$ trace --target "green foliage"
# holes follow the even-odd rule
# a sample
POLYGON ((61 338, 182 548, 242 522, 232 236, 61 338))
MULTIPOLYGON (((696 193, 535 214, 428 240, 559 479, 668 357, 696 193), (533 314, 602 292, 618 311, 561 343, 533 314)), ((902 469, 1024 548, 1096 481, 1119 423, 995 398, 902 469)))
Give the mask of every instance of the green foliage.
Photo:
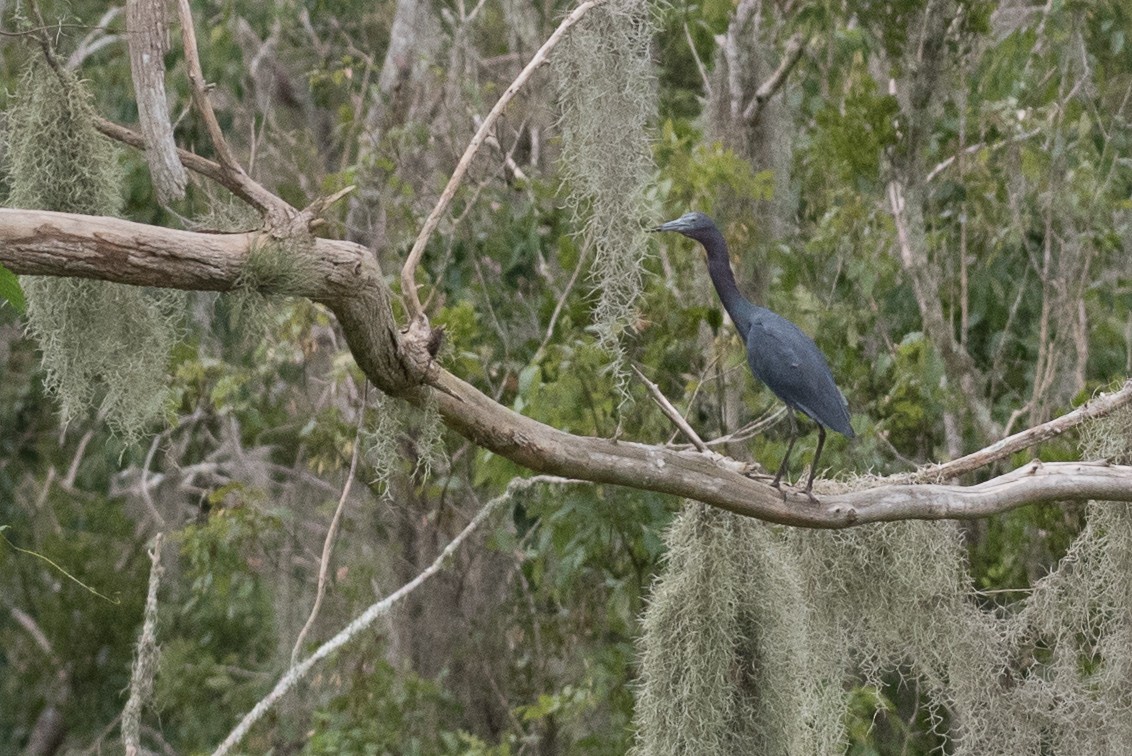
POLYGON ((10 525, 4 534, 17 546, 40 554, 73 573, 85 586, 66 579, 51 566, 0 544, 0 592, 17 602, 33 597, 27 605, 38 629, 52 644, 49 656, 6 610, 0 621, 0 633, 5 639, 0 655, 0 696, 6 704, 0 708, 0 752, 19 752, 28 726, 58 691, 59 673, 66 672, 70 687, 60 713, 78 731, 97 731, 118 714, 125 699, 118 694, 128 685, 132 646, 145 597, 148 561, 144 556, 144 543, 135 535, 134 524, 117 501, 101 497, 77 499, 57 489, 45 494, 42 509, 35 513, 19 506, 13 499, 0 495, 0 518, 10 525), (90 591, 86 586, 114 599, 113 603, 90 591))
POLYGON ((163 648, 155 686, 155 703, 166 725, 178 733, 178 741, 187 749, 206 749, 220 741, 232 725, 234 713, 248 710, 266 690, 271 679, 264 667, 276 650, 271 576, 266 566, 278 549, 282 524, 280 517, 262 509, 254 492, 235 485, 216 491, 211 498, 216 508, 204 522, 187 526, 176 534, 183 573, 162 599, 158 637, 163 648))
MULTIPOLYGON (((625 1, 597 8, 552 53, 563 121, 555 125, 544 76, 534 78, 496 127, 495 138, 526 175, 518 180, 484 147, 421 269, 433 321, 448 327, 442 364, 508 406, 572 432, 664 444, 674 431, 649 401, 621 402, 602 339, 610 336, 706 438, 732 431, 775 401, 748 377, 739 341, 713 295, 695 246, 680 238, 647 252, 642 227, 692 208, 715 213, 727 232, 744 290, 815 335, 850 401, 859 441, 832 440, 825 458, 832 472, 888 474, 943 455, 957 439, 971 449, 988 440, 965 411, 980 399, 999 426, 1057 412, 1129 371, 1130 133, 1128 129, 1129 11, 1121 1, 1053 3, 1044 13, 1013 14, 990 3, 808 3, 787 17, 771 2, 748 25, 773 68, 783 40, 800 31, 809 42, 776 98, 782 176, 704 139, 726 87, 712 72, 736 4, 711 0, 676 7, 625 1), (943 41, 942 76, 924 116, 922 211, 924 260, 938 276, 937 302, 980 379, 974 396, 963 395, 922 320, 885 194, 894 160, 910 148, 906 107, 926 9, 962 8, 943 41), (775 238, 736 209, 774 201, 775 238), (693 46, 715 91, 705 92, 693 46), (592 268, 595 292, 574 271, 592 268)), ((910 523, 837 534, 792 532, 689 506, 661 541, 673 511, 669 497, 582 485, 522 496, 509 521, 440 576, 459 598, 441 616, 459 642, 431 642, 437 614, 406 609, 357 646, 339 651, 240 746, 248 753, 625 753, 635 735, 640 752, 924 754, 1107 752, 1127 741, 1127 536, 1123 508, 1040 505, 968 526, 910 523)), ((182 535, 160 601, 163 663, 145 723, 177 752, 207 752, 280 675, 312 601, 320 548, 356 442, 370 449, 343 515, 321 615, 306 643, 310 649, 430 556, 471 513, 524 471, 441 430, 434 415, 370 393, 364 436, 355 438, 361 376, 325 309, 300 299, 271 303, 256 291, 302 288, 307 249, 269 243, 254 252, 235 296, 193 295, 188 339, 175 348, 172 397, 181 419, 152 448, 124 452, 80 411, 63 434, 35 377, 38 361, 13 308, 0 306, 0 517, 14 543, 52 558, 122 606, 84 595, 40 562, 0 549, 0 592, 42 628, 59 659, 50 661, 13 612, 0 615, 0 752, 19 752, 64 669, 71 679, 66 750, 89 751, 122 707, 147 567, 142 536, 154 505, 182 535), (386 484, 397 494, 395 507, 370 496, 386 484)), ((372 245, 390 279, 481 114, 569 7, 514 3, 419 8, 437 15, 438 52, 386 93, 379 80, 397 2, 237 2, 197 9, 205 75, 230 143, 259 181, 298 204, 352 182, 364 188, 326 228, 372 245)), ((127 151, 97 169, 45 161, 42 149, 26 187, 58 201, 95 201, 137 220, 177 220, 154 204, 139 155, 127 151)), ((85 63, 82 74, 104 115, 123 124, 136 120, 121 44, 104 46, 85 63)), ((1085 428, 1082 452, 1067 437, 1036 450, 1042 458, 1127 458, 1129 420, 1125 414, 1085 428)), ((136 348, 120 354, 95 330, 81 340, 116 369, 140 352, 160 376, 164 353, 136 335, 149 315, 120 325, 136 348)), ((77 144, 65 117, 27 116, 28 94, 9 73, 10 124, 77 144)), ((261 221, 235 204, 197 217, 199 195, 186 201, 197 228, 249 232, 261 221)), ((104 5, 78 0, 53 36, 66 53, 101 15, 104 5)), ((725 450, 775 464, 786 445, 777 427, 725 450)), ((179 120, 178 143, 207 157, 212 147, 197 118, 179 120)), ((179 51, 168 56, 172 112, 188 105, 179 51)), ((78 287, 65 297, 91 303, 68 320, 96 320, 102 295, 78 287)), ((67 151, 85 159, 110 150, 98 139, 67 151)), ((56 74, 38 68, 36 87, 55 88, 56 74)), ((8 72, 24 48, 8 46, 8 72)))
POLYGON ((932 424, 928 419, 939 416, 946 400, 943 384, 944 375, 942 363, 921 332, 907 333, 892 355, 882 355, 874 367, 877 382, 889 386, 887 392, 876 407, 878 425, 898 449, 914 449, 916 457, 933 457, 941 439, 930 431, 932 424))
POLYGON ((0 265, 0 299, 4 300, 19 312, 24 312, 26 305, 25 298, 17 277, 13 273, 0 265))
POLYGON ((441 685, 395 669, 382 658, 361 663, 344 673, 340 692, 314 713, 313 731, 302 752, 314 756, 366 756, 373 754, 437 755, 466 753, 467 740, 447 726, 457 715, 457 705, 448 699, 441 685))
POLYGON ((870 77, 850 76, 851 88, 842 101, 825 105, 815 114, 814 133, 811 143, 804 148, 821 157, 814 161, 814 167, 824 174, 813 178, 825 182, 828 187, 848 186, 860 190, 876 190, 881 181, 881 167, 884 151, 893 147, 898 137, 895 120, 900 108, 895 97, 879 92, 876 82, 870 77))
POLYGON ((704 143, 697 133, 684 129, 674 121, 665 121, 653 150, 662 168, 661 176, 657 184, 658 190, 667 203, 675 207, 693 207, 710 214, 719 198, 731 195, 744 197, 754 200, 769 200, 773 197, 774 181, 770 171, 755 172, 749 164, 719 142, 704 143))

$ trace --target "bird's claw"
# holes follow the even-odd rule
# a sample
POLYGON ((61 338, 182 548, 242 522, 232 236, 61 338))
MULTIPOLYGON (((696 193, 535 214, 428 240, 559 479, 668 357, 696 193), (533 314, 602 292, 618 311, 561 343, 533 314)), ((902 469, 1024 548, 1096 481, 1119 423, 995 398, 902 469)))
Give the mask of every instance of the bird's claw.
POLYGON ((782 486, 780 481, 776 479, 771 484, 772 487, 779 491, 782 497, 782 501, 785 503, 787 499, 787 492, 782 486))

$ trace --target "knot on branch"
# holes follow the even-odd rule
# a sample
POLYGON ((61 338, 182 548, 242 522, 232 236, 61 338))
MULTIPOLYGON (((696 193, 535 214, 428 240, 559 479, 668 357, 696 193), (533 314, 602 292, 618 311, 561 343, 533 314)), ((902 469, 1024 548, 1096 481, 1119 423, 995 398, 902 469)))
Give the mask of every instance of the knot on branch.
POLYGON ((429 383, 434 380, 439 369, 435 359, 443 342, 444 330, 442 326, 433 328, 423 315, 412 320, 407 328, 403 330, 400 342, 401 353, 405 364, 421 383, 429 383))

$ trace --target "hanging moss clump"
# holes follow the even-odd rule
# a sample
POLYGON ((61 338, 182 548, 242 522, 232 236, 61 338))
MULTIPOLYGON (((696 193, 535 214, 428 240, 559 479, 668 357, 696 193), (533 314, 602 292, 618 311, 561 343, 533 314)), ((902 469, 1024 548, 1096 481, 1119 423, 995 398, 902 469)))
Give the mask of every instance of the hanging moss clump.
MULTIPOLYGON (((643 621, 635 754, 841 754, 848 745, 852 692, 877 692, 874 718, 886 716, 884 690, 893 683, 918 691, 907 733, 955 755, 1124 753, 1132 735, 1132 507, 1124 502, 1091 502, 1087 509, 1088 523, 1055 569, 1016 601, 1003 605, 987 601, 974 585, 961 528, 954 522, 893 521, 832 532, 778 527, 689 504, 667 535, 668 565, 655 587, 643 621)), ((1083 457, 1128 460, 1132 450, 1128 412, 1122 411, 1083 427, 1083 457)), ((826 490, 847 488, 845 483, 826 483, 826 490)))
POLYGON ((665 574, 655 587, 643 623, 634 756, 737 754, 812 754, 837 752, 843 740, 841 720, 845 699, 843 665, 829 663, 822 653, 835 652, 840 662, 845 655, 813 635, 802 573, 797 560, 780 530, 761 522, 697 504, 688 504, 667 533, 668 557, 665 574))
MULTIPOLYGON (((114 432, 129 442, 137 441, 147 426, 164 414, 170 400, 166 380, 169 352, 177 337, 176 316, 179 296, 119 284, 66 278, 26 277, 22 283, 27 299, 28 331, 40 345, 47 389, 58 399, 64 423, 94 409, 99 411, 114 432)), ((81 82, 68 72, 58 73, 42 63, 32 63, 25 73, 9 109, 7 150, 10 191, 7 204, 13 207, 107 216, 120 214, 122 177, 115 147, 94 128, 91 97, 81 82)))
POLYGON ((656 87, 649 50, 656 23, 646 0, 613 0, 593 9, 568 33, 554 59, 560 94, 562 145, 560 165, 569 191, 567 199, 580 226, 582 247, 593 253, 591 277, 595 285, 594 330, 602 348, 612 356, 619 384, 624 380, 622 336, 635 322, 636 304, 643 290, 642 273, 648 245, 640 224, 642 219, 653 217, 651 194, 654 169, 646 126, 656 114, 656 87))

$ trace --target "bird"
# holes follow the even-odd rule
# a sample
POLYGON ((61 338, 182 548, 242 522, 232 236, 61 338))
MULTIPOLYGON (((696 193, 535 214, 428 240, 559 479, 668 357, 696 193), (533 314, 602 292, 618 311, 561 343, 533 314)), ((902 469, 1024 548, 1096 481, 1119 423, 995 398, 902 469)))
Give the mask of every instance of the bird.
POLYGON ((781 492, 785 502, 786 494, 780 486, 791 453, 799 435, 795 411, 801 412, 818 426, 819 437, 805 490, 810 502, 818 503, 811 490, 828 427, 852 440, 855 436, 846 399, 836 384, 825 356, 810 337, 791 321, 749 300, 740 292, 731 265, 726 240, 712 219, 701 212, 691 212, 649 230, 656 232, 677 232, 700 243, 706 252, 708 271, 720 300, 746 345, 748 364, 755 377, 764 384, 787 406, 791 427, 791 437, 785 454, 771 485, 781 492))

